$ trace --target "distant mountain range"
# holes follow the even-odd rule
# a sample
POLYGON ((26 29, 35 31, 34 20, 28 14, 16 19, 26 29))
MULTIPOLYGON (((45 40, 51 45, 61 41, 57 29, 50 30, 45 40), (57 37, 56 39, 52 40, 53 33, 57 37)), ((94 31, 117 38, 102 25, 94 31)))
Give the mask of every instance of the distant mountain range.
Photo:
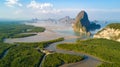
POLYGON ((71 25, 75 20, 74 18, 70 18, 69 16, 65 16, 65 17, 58 19, 58 20, 50 18, 44 20, 40 20, 36 18, 32 19, 33 20, 29 22, 32 23, 34 23, 42 21, 45 21, 47 23, 48 22, 49 23, 62 24, 67 24, 71 25))
POLYGON ((73 18, 71 18, 68 16, 65 17, 58 20, 59 23, 70 24, 71 24, 76 20, 73 18))

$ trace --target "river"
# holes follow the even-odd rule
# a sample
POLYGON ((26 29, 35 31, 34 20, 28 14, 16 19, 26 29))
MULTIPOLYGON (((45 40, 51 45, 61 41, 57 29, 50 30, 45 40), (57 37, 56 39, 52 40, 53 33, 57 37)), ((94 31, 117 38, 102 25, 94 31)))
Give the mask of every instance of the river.
POLYGON ((47 47, 45 49, 54 51, 58 53, 61 53, 75 55, 83 56, 86 58, 84 60, 76 63, 65 64, 59 67, 97 67, 97 65, 101 64, 101 61, 99 59, 87 54, 81 53, 70 51, 63 50, 59 49, 56 48, 57 45, 61 43, 72 42, 74 42, 74 39, 69 39, 71 40, 65 40, 60 42, 54 43, 47 47))
POLYGON ((88 37, 84 36, 79 36, 78 34, 74 33, 72 29, 69 27, 63 26, 65 27, 60 26, 62 27, 56 27, 42 26, 46 28, 46 31, 41 33, 36 34, 38 35, 28 37, 20 38, 9 39, 5 39, 5 41, 3 42, 7 43, 22 42, 37 42, 50 40, 55 39, 62 37, 66 38, 65 39, 65 40, 60 42, 54 43, 47 47, 45 49, 54 51, 58 53, 70 54, 75 55, 85 56, 85 59, 82 61, 75 63, 65 64, 60 67, 95 67, 101 63, 102 62, 95 57, 85 54, 75 52, 71 51, 61 50, 56 48, 57 44, 68 42, 74 42, 78 39, 85 39, 88 37))

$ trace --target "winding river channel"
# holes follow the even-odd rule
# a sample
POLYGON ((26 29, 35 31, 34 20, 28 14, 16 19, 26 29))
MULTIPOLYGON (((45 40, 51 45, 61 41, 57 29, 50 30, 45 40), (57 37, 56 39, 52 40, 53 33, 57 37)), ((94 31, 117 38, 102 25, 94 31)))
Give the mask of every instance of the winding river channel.
MULTIPOLYGON (((59 67, 95 67, 100 64, 102 63, 99 59, 95 57, 90 55, 77 52, 63 50, 56 48, 57 45, 61 43, 72 42, 72 43, 76 41, 79 37, 79 39, 83 39, 87 38, 83 36, 81 38, 80 36, 73 34, 75 33, 71 32, 73 31, 67 28, 63 28, 65 29, 64 31, 60 30, 54 30, 48 27, 44 27, 46 28, 46 31, 41 33, 36 34, 38 35, 28 37, 20 38, 9 39, 5 39, 4 43, 5 41, 7 43, 22 42, 37 42, 49 40, 54 39, 61 37, 63 37, 66 39, 64 41, 58 42, 51 44, 47 47, 44 49, 50 50, 51 52, 51 50, 56 52, 59 53, 69 54, 83 56, 85 57, 85 59, 79 62, 75 63, 65 64, 59 67), (69 32, 64 32, 67 31, 69 32)), ((42 61, 44 61, 45 57, 44 56, 42 61)), ((39 67, 41 67, 41 63, 43 62, 41 62, 39 67)), ((60 27, 62 28, 64 27, 60 27)))
POLYGON ((56 52, 59 53, 69 54, 74 55, 84 56, 85 58, 85 59, 79 62, 75 63, 65 64, 59 67, 97 67, 97 65, 101 64, 101 61, 95 57, 94 57, 90 55, 76 52, 63 50, 59 49, 56 48, 57 45, 61 43, 71 42, 75 40, 70 40, 72 39, 68 40, 65 40, 60 42, 54 43, 47 47, 46 48, 47 50, 51 50, 56 52))

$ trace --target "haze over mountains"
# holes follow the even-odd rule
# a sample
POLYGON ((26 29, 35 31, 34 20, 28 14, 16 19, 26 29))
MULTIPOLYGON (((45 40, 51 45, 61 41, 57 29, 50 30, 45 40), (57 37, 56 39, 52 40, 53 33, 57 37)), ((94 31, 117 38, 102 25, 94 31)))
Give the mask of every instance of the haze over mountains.
POLYGON ((75 20, 76 19, 69 17, 71 16, 65 16, 65 17, 58 19, 54 19, 50 18, 41 20, 37 18, 31 19, 33 20, 29 22, 32 23, 38 23, 36 22, 40 23, 41 22, 54 24, 58 24, 71 25, 75 20))
POLYGON ((66 16, 62 18, 58 19, 54 19, 50 18, 44 20, 40 20, 36 18, 32 20, 34 21, 31 23, 37 23, 35 22, 42 24, 40 25, 45 24, 46 25, 47 23, 47 26, 68 26, 72 28, 72 26, 75 32, 84 33, 90 33, 90 31, 96 31, 94 30, 99 29, 102 27, 98 24, 94 22, 98 22, 99 21, 94 21, 90 22, 87 14, 85 11, 80 11, 75 19, 70 17, 71 16, 66 16))

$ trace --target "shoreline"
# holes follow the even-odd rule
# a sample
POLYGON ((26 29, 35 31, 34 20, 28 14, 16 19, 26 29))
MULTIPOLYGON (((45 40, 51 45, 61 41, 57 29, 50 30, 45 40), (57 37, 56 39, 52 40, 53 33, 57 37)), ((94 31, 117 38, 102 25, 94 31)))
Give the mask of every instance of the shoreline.
POLYGON ((68 35, 70 34, 68 33, 62 33, 57 31, 62 30, 66 31, 67 29, 72 31, 73 30, 69 28, 71 27, 60 26, 62 27, 58 27, 54 26, 56 27, 50 26, 45 26, 39 25, 39 22, 38 24, 34 25, 36 24, 25 24, 28 25, 32 25, 38 27, 43 27, 47 29, 43 32, 36 33, 37 35, 27 37, 19 38, 8 38, 4 40, 5 43, 9 43, 20 42, 38 42, 51 40, 56 39, 62 37, 64 37, 66 39, 71 39, 80 38, 80 36, 77 36, 73 34, 68 35))

